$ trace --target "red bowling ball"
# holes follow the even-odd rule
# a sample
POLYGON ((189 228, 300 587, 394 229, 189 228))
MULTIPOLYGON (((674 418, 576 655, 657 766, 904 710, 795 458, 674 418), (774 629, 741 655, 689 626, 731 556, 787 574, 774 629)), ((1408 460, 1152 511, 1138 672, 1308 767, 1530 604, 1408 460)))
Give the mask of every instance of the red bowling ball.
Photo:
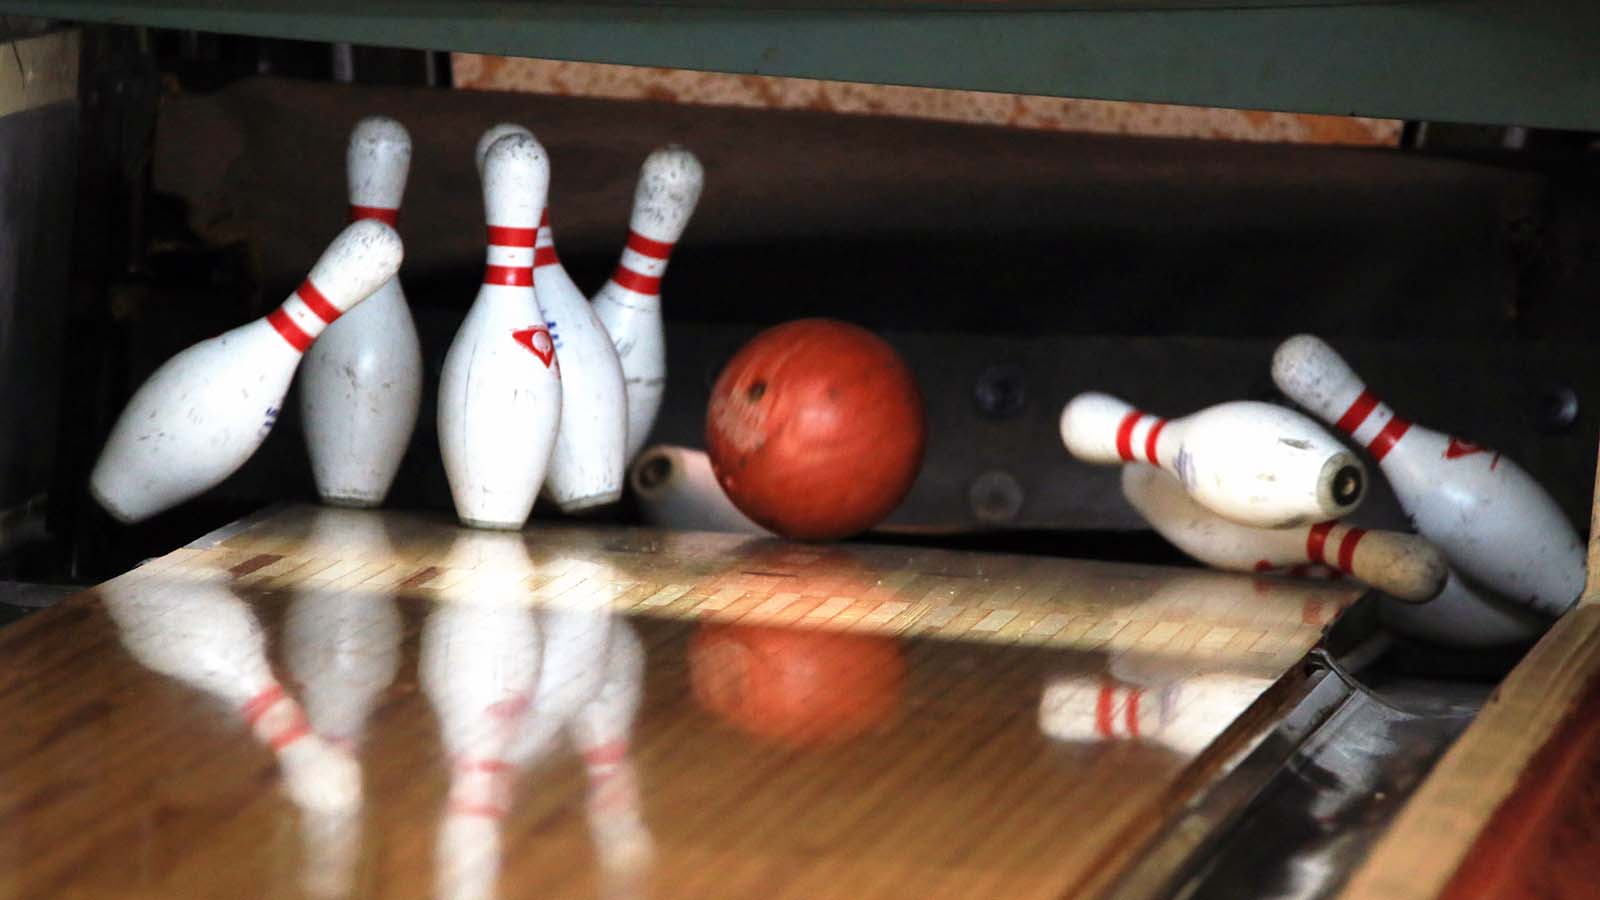
POLYGON ((733 503, 752 520, 785 537, 807 540, 834 540, 871 528, 888 515, 909 491, 920 466, 926 435, 923 399, 909 367, 889 344, 863 328, 836 320, 806 319, 782 324, 758 334, 731 359, 714 385, 708 409, 706 443, 714 474, 733 503))

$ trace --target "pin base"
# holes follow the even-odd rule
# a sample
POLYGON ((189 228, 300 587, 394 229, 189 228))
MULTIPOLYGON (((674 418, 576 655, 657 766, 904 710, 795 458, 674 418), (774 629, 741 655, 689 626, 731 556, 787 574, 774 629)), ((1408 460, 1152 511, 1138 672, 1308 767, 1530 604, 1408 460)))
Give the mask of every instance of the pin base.
POLYGON ((91 497, 114 519, 120 523, 126 525, 136 524, 150 515, 138 516, 132 515, 121 509, 113 502, 106 498, 92 481, 87 489, 91 497))
POLYGON ((563 512, 572 513, 617 502, 621 499, 622 491, 620 486, 615 490, 599 494, 595 494, 566 501, 558 501, 558 506, 563 512))
POLYGON ((322 495, 321 502, 325 505, 339 508, 362 509, 373 509, 381 506, 384 498, 361 497, 349 496, 344 497, 322 495))
POLYGON ((458 517, 460 522, 467 527, 483 530, 506 531, 521 531, 526 522, 494 522, 463 517, 458 517))

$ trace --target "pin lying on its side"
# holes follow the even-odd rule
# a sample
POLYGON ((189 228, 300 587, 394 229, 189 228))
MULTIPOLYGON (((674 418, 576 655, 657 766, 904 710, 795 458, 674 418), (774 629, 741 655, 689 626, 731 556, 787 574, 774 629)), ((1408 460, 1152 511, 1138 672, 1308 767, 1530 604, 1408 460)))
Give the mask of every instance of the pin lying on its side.
POLYGON ((1364 497, 1365 473, 1360 462, 1314 422, 1297 412, 1269 404, 1245 401, 1224 403, 1172 421, 1143 413, 1124 402, 1101 392, 1081 393, 1065 406, 1059 423, 1063 444, 1077 459, 1094 464, 1149 463, 1174 474, 1197 502, 1232 522, 1259 527, 1283 528, 1341 517, 1353 511, 1364 497))
POLYGON ((704 451, 686 447, 658 444, 644 450, 631 468, 630 483, 637 498, 642 516, 648 524, 673 529, 723 532, 770 536, 771 532, 754 523, 737 508, 727 496, 713 473, 709 459, 704 451))
MULTIPOLYGON (((380 506, 386 497, 411 440, 419 409, 422 378, 422 357, 418 335, 397 276, 389 280, 356 309, 330 326, 306 354, 300 378, 300 401, 306 442, 319 495, 328 504, 355 507, 380 506)), ((392 119, 374 116, 360 120, 351 134, 347 157, 351 221, 373 218, 394 226, 406 184, 411 154, 411 140, 403 125, 392 119)))
POLYGON ((1219 569, 1249 572, 1306 563, 1330 565, 1400 599, 1422 603, 1438 595, 1445 583, 1448 571, 1442 555, 1420 536, 1384 531, 1370 531, 1331 521, 1285 529, 1265 529, 1236 524, 1215 514, 1193 500, 1174 477, 1159 468, 1129 464, 1122 468, 1122 489, 1125 497, 1160 534, 1193 558, 1219 569))
POLYGON ((635 194, 628 241, 614 274, 593 298, 593 308, 616 348, 626 381, 627 425, 626 459, 631 461, 645 445, 661 406, 666 378, 665 343, 661 302, 661 282, 672 250, 685 229, 699 199, 704 181, 704 167, 686 147, 670 146, 652 152, 643 165, 635 194))
POLYGON ((399 236, 391 227, 374 219, 352 223, 331 243, 303 283, 281 306, 264 317, 183 350, 157 369, 134 394, 112 430, 90 479, 90 491, 103 508, 124 523, 138 522, 207 491, 238 470, 258 448, 275 423, 292 378, 306 350, 327 326, 394 276, 404 254, 399 236))
POLYGON ((1275 352, 1272 369, 1274 381, 1288 397, 1364 445, 1379 464, 1417 530, 1440 549, 1459 572, 1510 599, 1550 615, 1561 615, 1576 602, 1585 584, 1584 550, 1574 529, 1549 494, 1525 470, 1498 453, 1407 422, 1378 400, 1332 348, 1315 336, 1301 334, 1284 342, 1275 352))

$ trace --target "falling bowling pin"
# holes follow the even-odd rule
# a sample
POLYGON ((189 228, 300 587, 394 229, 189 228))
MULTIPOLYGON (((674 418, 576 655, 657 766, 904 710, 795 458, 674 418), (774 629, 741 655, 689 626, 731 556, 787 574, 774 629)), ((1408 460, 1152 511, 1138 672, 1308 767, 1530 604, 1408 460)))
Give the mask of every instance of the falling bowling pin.
MULTIPOLYGON (((371 297, 327 329, 307 353, 300 378, 300 399, 306 442, 318 491, 324 502, 337 506, 374 507, 383 504, 409 444, 419 411, 423 360, 417 332, 397 276, 383 283, 371 297)), ((367 117, 356 124, 346 153, 351 221, 372 218, 394 226, 406 184, 411 154, 410 136, 400 122, 384 117, 367 117)))
POLYGON ((692 152, 678 145, 654 150, 643 164, 634 199, 628 241, 613 275, 593 298, 594 309, 616 348, 626 382, 627 424, 627 460, 631 461, 645 445, 661 406, 666 378, 665 342, 661 302, 661 282, 671 251, 685 229, 699 199, 704 181, 704 169, 692 152))
POLYGON ((1255 528, 1232 523, 1195 502, 1172 475, 1155 467, 1129 464, 1122 468, 1122 489, 1125 497, 1161 535, 1189 555, 1215 568, 1248 573, 1308 563, 1332 566, 1398 598, 1421 603, 1439 595, 1449 574, 1443 556, 1420 536, 1384 531, 1370 531, 1333 521, 1284 529, 1255 528))
POLYGON ((1364 494, 1365 472, 1359 461, 1313 421, 1292 410, 1265 403, 1243 401, 1224 403, 1171 422, 1139 411, 1123 401, 1102 393, 1091 392, 1078 395, 1063 408, 1059 432, 1068 451, 1084 462, 1107 465, 1127 462, 1150 463, 1176 476, 1196 502, 1238 524, 1269 528, 1284 528, 1342 517, 1357 508, 1364 494))
POLYGON ((127 524, 141 521, 213 488, 245 463, 270 432, 301 357, 327 325, 373 292, 397 272, 403 253, 399 236, 387 224, 367 219, 348 226, 328 247, 303 283, 281 306, 264 317, 183 350, 157 369, 134 394, 114 426, 91 475, 90 492, 111 515, 127 524))
POLYGON ((1289 398, 1352 437, 1375 457, 1418 532, 1440 548, 1461 575, 1513 600, 1549 615, 1560 615, 1576 602, 1585 584, 1584 551, 1574 529, 1549 494, 1525 470, 1501 454, 1406 421, 1376 398, 1332 347, 1313 335, 1299 335, 1286 340, 1275 352, 1272 369, 1274 381, 1289 398))
POLYGON ((514 133, 499 138, 486 150, 481 168, 488 227, 488 257, 483 284, 444 361, 439 391, 438 430, 441 452, 458 516, 467 526, 518 530, 525 523, 544 480, 561 419, 562 386, 555 348, 535 297, 533 267, 537 228, 547 197, 550 164, 543 148, 530 134, 514 133))

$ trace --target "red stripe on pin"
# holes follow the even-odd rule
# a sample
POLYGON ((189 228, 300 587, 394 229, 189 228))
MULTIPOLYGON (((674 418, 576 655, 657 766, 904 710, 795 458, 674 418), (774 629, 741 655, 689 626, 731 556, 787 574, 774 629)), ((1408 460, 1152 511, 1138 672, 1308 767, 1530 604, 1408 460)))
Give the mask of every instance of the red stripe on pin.
POLYGON ((1352 574, 1353 556, 1360 541, 1367 531, 1360 528, 1352 528, 1346 534, 1340 544, 1337 567, 1343 571, 1352 574))
POLYGON ((281 307, 268 314, 266 318, 269 324, 296 350, 303 353, 310 347, 314 339, 299 328, 281 307))
POLYGON ((539 223, 539 227, 549 227, 549 216, 548 207, 541 212, 541 217, 539 223))
POLYGON ((1145 442, 1145 456, 1152 465, 1159 465, 1157 450, 1159 436, 1168 420, 1162 419, 1157 419, 1149 432, 1145 442))
POLYGON ((309 725, 303 716, 297 715, 290 725, 270 738, 267 745, 274 751, 280 751, 311 733, 309 725))
POLYGON ((326 324, 331 324, 342 315, 342 311, 328 300, 308 279, 296 289, 296 294, 314 314, 326 324))
POLYGON ((1336 423, 1336 427, 1347 434, 1353 434, 1378 405, 1378 399, 1366 390, 1361 393, 1336 423))
POLYGON ((533 286, 534 282, 532 267, 519 267, 490 265, 485 268, 484 283, 488 284, 510 286, 533 286))
POLYGON ((666 260, 670 255, 674 247, 673 243, 653 240, 631 231, 629 237, 626 248, 637 253, 660 260, 666 260))
POLYGON ((363 206, 351 204, 350 209, 350 221, 354 222, 369 219, 374 219, 385 223, 391 226, 397 226, 398 209, 372 206, 363 206))
POLYGON ((651 295, 659 293, 661 280, 660 276, 651 276, 639 273, 629 269, 624 266, 619 266, 611 279, 621 287, 637 293, 651 295))
POLYGON ((281 686, 274 684, 246 702, 242 709, 242 713, 246 723, 252 727, 272 706, 285 697, 285 693, 281 686))
POLYGON ((1135 739, 1139 737, 1138 710, 1143 689, 1135 689, 1130 692, 1126 708, 1125 722, 1128 736, 1135 739))
POLYGON ((1410 423, 1394 416, 1368 445, 1368 449, 1377 461, 1381 462, 1410 428, 1410 423))
POLYGON ((1116 687, 1114 683, 1108 682, 1103 682, 1100 688, 1096 708, 1096 730, 1099 735, 1109 738, 1114 736, 1114 708, 1113 704, 1116 687))
POLYGON ((1143 416, 1142 412, 1134 410, 1128 413, 1119 424, 1116 439, 1116 449, 1121 459, 1125 461, 1134 461, 1135 457, 1132 447, 1132 436, 1138 422, 1143 416))
POLYGON ((558 264, 559 260, 556 249, 552 244, 548 246, 537 247, 533 264, 535 268, 558 264))
POLYGON ((492 245, 529 248, 534 247, 536 243, 537 229, 490 225, 487 229, 488 243, 492 245))
POLYGON ((1336 522, 1331 520, 1313 525, 1308 532, 1306 542, 1306 556, 1311 562, 1318 563, 1325 562, 1325 545, 1328 537, 1336 522))

